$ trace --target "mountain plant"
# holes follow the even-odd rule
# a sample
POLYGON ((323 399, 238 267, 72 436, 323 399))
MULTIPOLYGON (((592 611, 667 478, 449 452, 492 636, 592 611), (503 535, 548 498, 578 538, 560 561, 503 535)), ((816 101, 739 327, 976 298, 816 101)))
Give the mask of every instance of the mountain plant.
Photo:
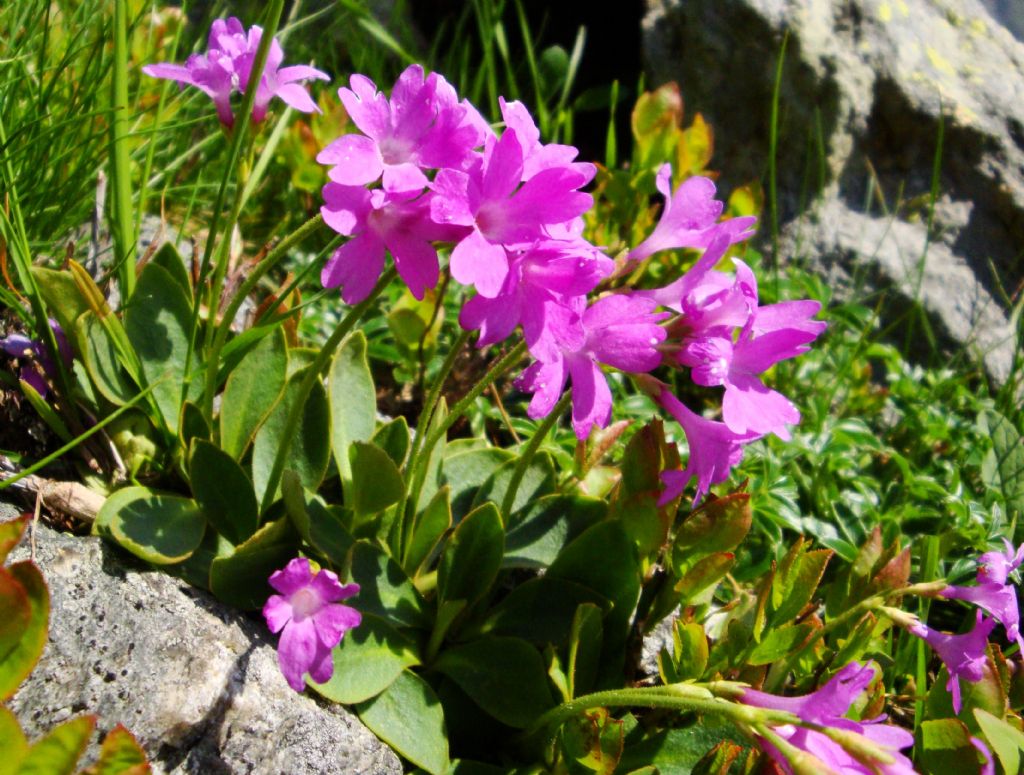
MULTIPOLYGON (((758 574, 738 573, 756 513, 747 481, 727 484, 752 444, 790 442, 808 397, 775 389, 775 376, 827 333, 820 302, 759 288, 758 255, 745 244, 754 233, 760 192, 752 184, 720 202, 710 170, 712 132, 698 115, 684 130, 678 88, 642 93, 633 112, 634 153, 626 168, 581 161, 574 145, 547 142, 524 102, 500 98, 493 124, 440 73, 409 64, 386 93, 369 77, 354 73, 338 91, 339 107, 306 91, 327 73, 286 61, 277 33, 284 2, 272 1, 260 28, 232 18, 214 21, 204 53, 142 68, 145 75, 199 90, 213 100, 227 161, 201 247, 189 260, 169 242, 138 256, 129 218, 115 230, 117 302, 87 269, 70 258, 60 270, 35 265, 15 204, 2 222, 32 331, 4 338, 4 351, 19 360, 19 388, 69 448, 90 443, 91 482, 108 490, 93 530, 134 555, 267 619, 288 685, 348 706, 409 764, 430 773, 459 772, 932 772, 955 761, 967 771, 1016 772, 1024 742, 1016 579, 1024 554, 1009 543, 966 563, 977 583, 956 585, 913 563, 910 548, 875 526, 844 556, 790 534, 758 574), (318 215, 247 259, 234 234, 265 165, 259 150, 281 104, 305 114, 344 115, 343 131, 314 151, 326 177, 318 215), (342 313, 324 342, 303 347, 296 326, 304 306, 298 280, 284 283, 243 314, 281 263, 316 238, 330 246, 309 265, 342 313), (386 345, 419 390, 413 421, 384 412, 381 380, 367 354, 386 345), (494 409, 505 422, 489 439, 465 430, 494 409)), ((132 203, 130 164, 114 153, 114 218, 132 203)), ((110 126, 112 149, 130 142, 117 121, 110 126)), ((126 34, 123 9, 114 19, 115 37, 126 34)))

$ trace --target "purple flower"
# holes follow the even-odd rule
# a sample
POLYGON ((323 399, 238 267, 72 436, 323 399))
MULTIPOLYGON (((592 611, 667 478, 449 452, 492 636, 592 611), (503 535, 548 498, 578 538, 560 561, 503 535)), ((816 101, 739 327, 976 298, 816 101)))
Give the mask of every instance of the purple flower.
POLYGON ((974 628, 968 633, 955 635, 937 631, 920 622, 907 627, 910 632, 926 641, 938 655, 946 666, 949 676, 946 688, 952 695, 953 707, 956 713, 960 712, 962 705, 959 681, 960 675, 972 682, 978 682, 983 678, 986 661, 986 650, 988 637, 996 623, 995 619, 982 619, 982 613, 979 609, 976 614, 976 622, 974 628))
POLYGON ((509 271, 499 292, 492 299, 478 294, 465 302, 459 316, 460 325, 467 330, 479 328, 481 333, 476 346, 481 347, 501 341, 511 334, 517 325, 522 324, 527 346, 534 347, 544 334, 552 305, 563 304, 570 298, 587 294, 613 271, 613 261, 585 241, 544 240, 520 250, 506 250, 509 271))
POLYGON ((976 737, 972 736, 968 740, 974 748, 984 757, 985 761, 981 768, 979 775, 995 775, 995 767, 992 752, 985 742, 976 737))
POLYGON ((426 289, 436 286, 439 276, 438 256, 431 242, 455 239, 465 233, 465 229, 442 226, 430 220, 430 195, 412 198, 407 194, 392 194, 380 189, 370 191, 360 186, 346 186, 329 182, 323 189, 325 203, 321 209, 325 223, 340 234, 354 237, 336 250, 322 270, 321 281, 325 288, 341 287, 342 300, 350 304, 361 302, 370 292, 383 270, 386 250, 391 252, 399 275, 417 299, 422 299, 426 289))
MULTIPOLYGON (((48 394, 49 388, 47 380, 54 380, 57 375, 57 367, 52 359, 44 342, 40 339, 34 340, 20 334, 13 334, 0 340, 0 349, 9 356, 18 359, 21 364, 19 371, 19 379, 27 383, 44 399, 48 394)), ((54 334, 57 343, 59 354, 65 368, 71 369, 73 358, 71 347, 61 326, 52 317, 48 322, 54 334)))
POLYGON ((993 616, 1006 630, 1007 638, 1016 641, 1024 652, 1024 641, 1019 630, 1019 613, 1016 589, 1010 585, 992 582, 970 587, 956 586, 948 586, 939 593, 942 597, 961 600, 972 603, 993 616))
POLYGON ((697 486, 694 503, 708 492, 711 485, 726 480, 732 468, 742 460, 743 445, 760 437, 757 433, 737 434, 724 423, 708 420, 693 412, 678 400, 665 385, 661 385, 661 391, 653 396, 656 402, 670 413, 683 429, 687 439, 689 454, 686 467, 680 471, 666 471, 662 473, 662 480, 666 488, 658 503, 663 504, 679 497, 692 478, 697 478, 697 486))
POLYGON ((359 592, 358 584, 341 585, 335 573, 323 569, 314 575, 308 558, 295 558, 284 569, 276 571, 269 578, 270 585, 282 594, 270 596, 262 610, 271 631, 275 633, 281 632, 278 648, 278 658, 281 671, 289 685, 298 693, 304 689, 303 675, 308 672, 314 682, 323 683, 329 680, 333 673, 332 649, 340 642, 346 631, 361 624, 361 612, 337 602, 351 597, 359 592))
MULTIPOLYGON (((180 86, 191 85, 197 87, 213 99, 221 123, 230 127, 235 122, 231 106, 231 94, 246 91, 263 30, 255 25, 246 32, 239 19, 232 17, 213 21, 209 35, 207 54, 192 54, 184 65, 161 63, 143 66, 143 72, 153 77, 177 81, 180 86)), ((254 100, 252 119, 258 123, 265 117, 270 100, 277 96, 294 109, 307 113, 320 111, 307 92, 297 82, 310 79, 330 80, 328 75, 314 68, 303 65, 281 68, 283 51, 276 37, 271 43, 267 61, 254 100)))
POLYGON ((395 84, 389 101, 369 78, 357 74, 350 77, 350 89, 342 87, 338 93, 350 117, 363 135, 345 134, 322 150, 316 159, 319 163, 334 165, 329 174, 334 182, 346 185, 366 185, 383 176, 383 188, 388 191, 421 191, 429 182, 422 170, 444 168, 463 169, 475 158, 473 149, 482 145, 489 128, 469 102, 459 102, 454 89, 440 75, 433 73, 425 77, 421 65, 412 65, 405 69, 395 84))
POLYGON ((606 427, 611 415, 611 393, 599 362, 629 372, 646 372, 656 367, 662 358, 656 347, 665 337, 665 331, 657 324, 665 315, 654 312, 655 304, 650 300, 630 293, 604 297, 583 311, 584 297, 576 297, 567 305, 553 304, 546 308, 546 328, 530 352, 538 359, 515 382, 520 389, 534 394, 527 412, 531 418, 538 419, 550 413, 559 399, 568 378, 572 379, 573 426, 578 439, 588 438, 592 426, 606 427))
POLYGON ((638 261, 662 250, 685 247, 696 248, 707 248, 716 235, 724 235, 729 243, 741 242, 753 235, 752 225, 757 221, 753 216, 734 218, 719 224, 718 220, 724 207, 722 202, 714 199, 715 185, 709 178, 693 176, 682 182, 672 193, 671 186, 671 165, 665 164, 660 169, 656 178, 656 186, 665 198, 665 205, 659 222, 652 233, 628 254, 629 260, 638 261))
POLYGON ((823 322, 810 319, 820 310, 820 304, 812 299, 758 307, 756 280, 752 271, 741 261, 734 259, 736 274, 735 279, 712 269, 729 244, 724 235, 716 235, 696 265, 679 280, 669 286, 648 293, 660 303, 682 314, 669 328, 680 338, 679 363, 690 368, 693 381, 704 386, 724 386, 723 421, 735 433, 775 434, 784 439, 791 438, 787 426, 799 422, 800 413, 788 398, 766 386, 758 375, 778 362, 802 354, 827 325, 823 322), (742 329, 737 339, 733 334, 736 328, 742 329))
POLYGON ((539 129, 525 105, 518 101, 506 102, 503 98, 499 98, 501 111, 506 127, 513 129, 523 148, 523 181, 528 180, 543 170, 560 167, 567 167, 574 170, 589 181, 597 173, 594 165, 584 162, 574 162, 578 154, 578 149, 573 146, 541 143, 539 129))
POLYGON ((592 197, 576 190, 591 179, 568 165, 542 169, 520 186, 524 171, 524 151, 514 129, 506 129, 500 139, 488 141, 481 163, 466 172, 448 168, 439 171, 431 186, 436 195, 431 204, 431 216, 437 223, 472 227, 472 231, 454 247, 450 264, 452 275, 459 283, 474 286, 481 295, 492 298, 500 293, 510 268, 505 247, 553 237, 550 228, 570 222, 591 207, 592 197))
POLYGON ((1005 552, 994 551, 983 554, 978 558, 979 566, 977 574, 978 583, 992 583, 1005 584, 1010 573, 1018 568, 1024 561, 1024 544, 1015 550, 1011 542, 1004 538, 1005 552))
MULTIPOLYGON (((804 722, 838 731, 839 739, 814 730, 795 725, 777 726, 773 731, 792 745, 817 758, 829 773, 883 773, 887 775, 903 775, 915 772, 910 761, 898 751, 913 744, 913 734, 893 725, 879 723, 885 720, 885 716, 858 722, 844 717, 854 701, 863 693, 874 679, 875 671, 870 663, 863 666, 854 662, 845 666, 823 686, 814 692, 800 697, 780 697, 751 689, 744 690, 739 699, 745 704, 793 713, 804 722), (871 768, 847 750, 839 740, 844 736, 860 735, 894 760, 890 764, 879 759, 871 768)), ((764 750, 789 772, 788 761, 782 753, 767 740, 761 739, 764 750)))

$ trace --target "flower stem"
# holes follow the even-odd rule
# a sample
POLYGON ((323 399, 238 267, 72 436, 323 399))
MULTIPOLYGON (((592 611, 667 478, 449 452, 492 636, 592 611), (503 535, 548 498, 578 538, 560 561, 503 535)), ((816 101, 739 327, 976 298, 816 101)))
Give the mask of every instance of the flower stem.
POLYGON ((126 301, 130 298, 135 286, 136 267, 135 263, 136 243, 132 210, 132 197, 130 173, 128 83, 127 0, 117 0, 114 4, 114 60, 112 72, 111 166, 113 189, 112 194, 117 273, 121 298, 126 301))
POLYGON ((663 708, 681 711, 693 711, 721 715, 743 726, 799 723, 799 718, 787 712, 754 707, 719 698, 705 687, 697 684, 682 683, 656 687, 626 688, 597 692, 574 699, 548 711, 536 720, 524 733, 527 737, 544 732, 546 742, 551 739, 563 723, 589 709, 600 707, 632 707, 663 708))
POLYGON ((393 267, 385 272, 367 297, 349 312, 321 348, 313 364, 309 367, 301 385, 295 401, 290 409, 285 423, 281 446, 278 449, 268 479, 260 510, 263 512, 273 503, 292 441, 295 435, 309 395, 314 385, 331 360, 335 351, 341 342, 395 277, 397 273, 393 267))
POLYGON ((415 469, 409 469, 412 479, 412 487, 408 489, 407 508, 414 509, 413 514, 408 516, 408 520, 412 522, 426 477, 426 469, 433 449, 449 430, 470 408, 476 400, 492 383, 518 363, 526 350, 526 342, 521 342, 498 360, 461 400, 453 406, 446 417, 438 423, 436 427, 428 433, 420 449, 415 469))
POLYGON ((512 510, 519 487, 532 460, 548 433, 571 402, 572 395, 571 391, 566 391, 531 438, 518 460, 502 501, 500 513, 504 524, 508 526, 512 510))
POLYGON ((322 215, 318 214, 286 237, 260 261, 236 292, 227 308, 217 329, 207 356, 204 397, 204 416, 212 423, 212 406, 217 387, 217 379, 220 367, 220 355, 230 332, 230 326, 241 305, 265 274, 279 262, 293 246, 302 242, 318 227, 322 224, 322 215))
MULTIPOLYGON (((452 345, 448 354, 433 382, 422 406, 406 467, 407 477, 417 470, 424 439, 437 406, 444 383, 451 371, 457 358, 472 335, 472 331, 463 331, 452 345)), ((393 534, 398 545, 392 547, 396 557, 404 562, 406 549, 411 538, 409 534, 413 524, 413 516, 406 517, 406 510, 408 491, 408 486, 396 508, 397 523, 393 534)))

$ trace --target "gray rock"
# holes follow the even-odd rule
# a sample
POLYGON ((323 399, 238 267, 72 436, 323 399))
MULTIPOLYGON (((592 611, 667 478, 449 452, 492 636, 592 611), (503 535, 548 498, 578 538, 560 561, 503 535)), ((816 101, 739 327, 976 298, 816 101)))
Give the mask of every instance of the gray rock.
MULTIPOLYGON (((894 211, 897 241, 919 253, 926 240, 927 208, 940 130, 943 138, 938 190, 945 196, 935 215, 933 240, 948 249, 929 251, 929 265, 956 278, 955 288, 933 287, 940 294, 923 305, 931 312, 949 303, 937 327, 976 338, 977 310, 995 299, 984 322, 997 328, 989 338, 1000 339, 1006 324, 1003 289, 1015 289, 1024 276, 1020 253, 1024 240, 1024 45, 990 15, 980 0, 686 0, 648 0, 643 26, 646 63, 655 84, 678 80, 690 113, 700 110, 715 128, 716 165, 725 188, 763 176, 767 168, 769 127, 776 65, 784 36, 788 35, 781 82, 777 153, 780 214, 783 224, 794 221, 815 205, 831 217, 843 211, 841 237, 861 213, 872 223, 872 216, 894 211)), ((867 271, 881 281, 905 284, 909 276, 896 274, 894 262, 886 258, 886 268, 867 271)), ((1008 373, 1006 357, 989 354, 984 361, 993 378, 1008 373)), ((831 258, 811 254, 811 264, 828 271, 831 258)), ((811 239, 812 243, 833 241, 834 233, 811 239)), ((824 220, 808 217, 802 228, 824 220)), ((852 257, 852 245, 839 246, 852 257)))
MULTIPOLYGON (((157 773, 401 773, 399 758, 346 710, 291 691, 277 668, 275 648, 258 622, 163 573, 143 568, 96 538, 80 538, 59 534, 41 525, 36 535, 36 560, 51 589, 50 639, 38 666, 10 703, 31 740, 80 712, 97 714, 101 733, 122 722, 144 746, 157 773)), ((14 561, 28 557, 27 540, 11 555, 14 561)))
POLYGON ((978 281, 965 260, 943 242, 926 243, 923 230, 916 225, 889 218, 879 218, 856 212, 832 197, 790 224, 783 233, 780 248, 783 255, 805 255, 813 257, 814 265, 832 287, 836 301, 863 300, 870 289, 885 290, 884 304, 879 305, 882 329, 898 328, 910 304, 919 304, 926 313, 938 344, 952 350, 952 342, 963 348, 1001 385, 1010 375, 1016 348, 1016 334, 1001 308, 978 281))
POLYGON ((996 20, 1008 28, 1017 39, 1024 41, 1024 4, 1017 0, 981 0, 996 20))

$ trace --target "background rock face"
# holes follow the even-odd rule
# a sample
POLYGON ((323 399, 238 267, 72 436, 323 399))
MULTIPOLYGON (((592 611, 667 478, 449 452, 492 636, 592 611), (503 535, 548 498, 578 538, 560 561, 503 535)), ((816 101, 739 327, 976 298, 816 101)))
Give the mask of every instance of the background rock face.
MULTIPOLYGON (((158 773, 401 773, 400 760, 352 715, 337 705, 322 705, 308 696, 296 694, 286 684, 277 666, 275 650, 262 628, 209 596, 163 573, 140 568, 96 538, 75 538, 39 526, 36 536, 36 560, 51 590, 50 638, 39 664, 10 704, 30 739, 39 737, 61 721, 83 713, 97 714, 101 734, 122 722, 142 744, 158 773)), ((10 559, 27 559, 29 552, 27 537, 10 559)))
MULTIPOLYGON (((884 268, 899 263, 920 271, 920 262, 951 278, 950 284, 913 290, 915 299, 935 317, 937 309, 955 309, 937 328, 953 337, 978 325, 980 308, 996 342, 1009 343, 984 355, 988 372, 998 380, 1006 377, 1012 357, 1012 332, 1000 307, 1024 277, 1024 47, 978 0, 648 0, 644 26, 645 62, 654 84, 678 80, 689 112, 701 111, 715 128, 715 167, 722 170, 725 189, 752 179, 765 179, 772 97, 779 53, 788 32, 781 84, 778 159, 780 215, 785 231, 783 258, 801 254, 826 274, 834 276, 841 256, 859 255, 869 274, 899 282, 884 268), (846 241, 846 226, 819 240, 817 229, 841 213, 866 214, 889 221, 892 213, 912 231, 900 230, 899 240, 881 232, 876 245, 846 241), (943 137, 938 189, 941 194, 930 236, 925 229, 939 134, 943 137), (888 255, 880 266, 872 257, 875 252, 888 255)), ((893 287, 894 296, 907 298, 906 283, 893 287)))

